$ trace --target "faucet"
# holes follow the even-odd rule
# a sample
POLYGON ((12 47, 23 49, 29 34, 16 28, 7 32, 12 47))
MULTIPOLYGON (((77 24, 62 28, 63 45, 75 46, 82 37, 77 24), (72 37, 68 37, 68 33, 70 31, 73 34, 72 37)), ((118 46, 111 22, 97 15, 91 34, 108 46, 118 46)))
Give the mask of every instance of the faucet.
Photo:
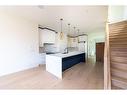
POLYGON ((68 47, 64 49, 64 53, 68 53, 68 47))

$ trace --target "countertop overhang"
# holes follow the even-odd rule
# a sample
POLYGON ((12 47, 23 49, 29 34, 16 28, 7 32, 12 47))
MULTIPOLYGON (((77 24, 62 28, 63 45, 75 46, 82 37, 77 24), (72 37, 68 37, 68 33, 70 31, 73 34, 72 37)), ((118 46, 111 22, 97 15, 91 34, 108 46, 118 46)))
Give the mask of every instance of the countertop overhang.
POLYGON ((74 51, 76 52, 70 52, 66 54, 59 53, 47 55, 45 56, 53 56, 57 57, 64 58, 76 55, 81 54, 86 52, 78 51, 74 51))

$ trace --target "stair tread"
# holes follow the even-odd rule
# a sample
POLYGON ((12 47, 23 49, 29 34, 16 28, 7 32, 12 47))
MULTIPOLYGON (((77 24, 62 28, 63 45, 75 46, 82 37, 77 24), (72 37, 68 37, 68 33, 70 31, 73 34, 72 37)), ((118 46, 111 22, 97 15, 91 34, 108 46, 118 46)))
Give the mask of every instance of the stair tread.
POLYGON ((127 79, 115 76, 112 76, 112 80, 121 82, 127 84, 127 79))
MULTIPOLYGON (((122 89, 127 89, 127 79, 122 78, 114 76, 113 75, 111 80, 112 80, 111 84, 112 82, 112 89, 114 86, 119 88, 122 89)), ((116 89, 118 88, 113 88, 116 89)))
POLYGON ((112 85, 112 89, 123 89, 117 86, 113 85, 112 85))
POLYGON ((120 78, 127 80, 127 70, 115 68, 111 68, 111 75, 114 76, 119 79, 120 78))
MULTIPOLYGON (((123 70, 127 70, 127 63, 123 63, 115 62, 111 62, 111 68, 114 68, 115 70, 115 68, 123 71, 123 70)), ((127 71, 125 71, 125 72, 126 72, 127 71)))
POLYGON ((111 71, 116 71, 120 72, 127 73, 127 70, 118 68, 113 67, 112 66, 111 71))
POLYGON ((113 68, 116 69, 114 68, 118 69, 127 70, 127 65, 118 64, 115 64, 111 65, 111 68, 113 68))
POLYGON ((125 62, 119 62, 111 61, 111 64, 122 64, 127 65, 127 63, 125 62))

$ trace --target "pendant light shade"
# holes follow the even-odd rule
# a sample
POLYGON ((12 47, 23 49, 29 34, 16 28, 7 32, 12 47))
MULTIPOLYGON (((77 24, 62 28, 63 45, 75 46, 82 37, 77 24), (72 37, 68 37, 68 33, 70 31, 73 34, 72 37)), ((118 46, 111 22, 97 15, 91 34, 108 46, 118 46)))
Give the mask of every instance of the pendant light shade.
MULTIPOLYGON (((74 36, 74 38, 73 41, 74 43, 76 41, 75 37, 74 36)), ((75 29, 77 27, 74 27, 74 35, 75 36, 75 29)))
POLYGON ((79 32, 80 30, 78 28, 77 32, 78 30, 78 43, 79 41, 79 32))
POLYGON ((70 22, 68 25, 68 36, 70 32, 70 22))
POLYGON ((70 23, 68 23, 68 45, 70 48, 71 44, 71 40, 69 36, 70 30, 70 23))
POLYGON ((61 33, 62 31, 62 23, 63 19, 61 17, 60 21, 61 25, 61 33))

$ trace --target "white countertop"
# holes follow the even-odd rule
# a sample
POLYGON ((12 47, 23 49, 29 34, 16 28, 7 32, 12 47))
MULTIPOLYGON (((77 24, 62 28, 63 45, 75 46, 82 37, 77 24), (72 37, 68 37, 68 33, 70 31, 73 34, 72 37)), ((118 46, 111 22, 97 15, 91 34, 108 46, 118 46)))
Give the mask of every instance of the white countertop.
POLYGON ((64 58, 66 57, 70 57, 71 56, 81 54, 86 52, 77 51, 73 51, 75 52, 70 52, 66 54, 59 53, 46 55, 47 56, 52 56, 64 58))

